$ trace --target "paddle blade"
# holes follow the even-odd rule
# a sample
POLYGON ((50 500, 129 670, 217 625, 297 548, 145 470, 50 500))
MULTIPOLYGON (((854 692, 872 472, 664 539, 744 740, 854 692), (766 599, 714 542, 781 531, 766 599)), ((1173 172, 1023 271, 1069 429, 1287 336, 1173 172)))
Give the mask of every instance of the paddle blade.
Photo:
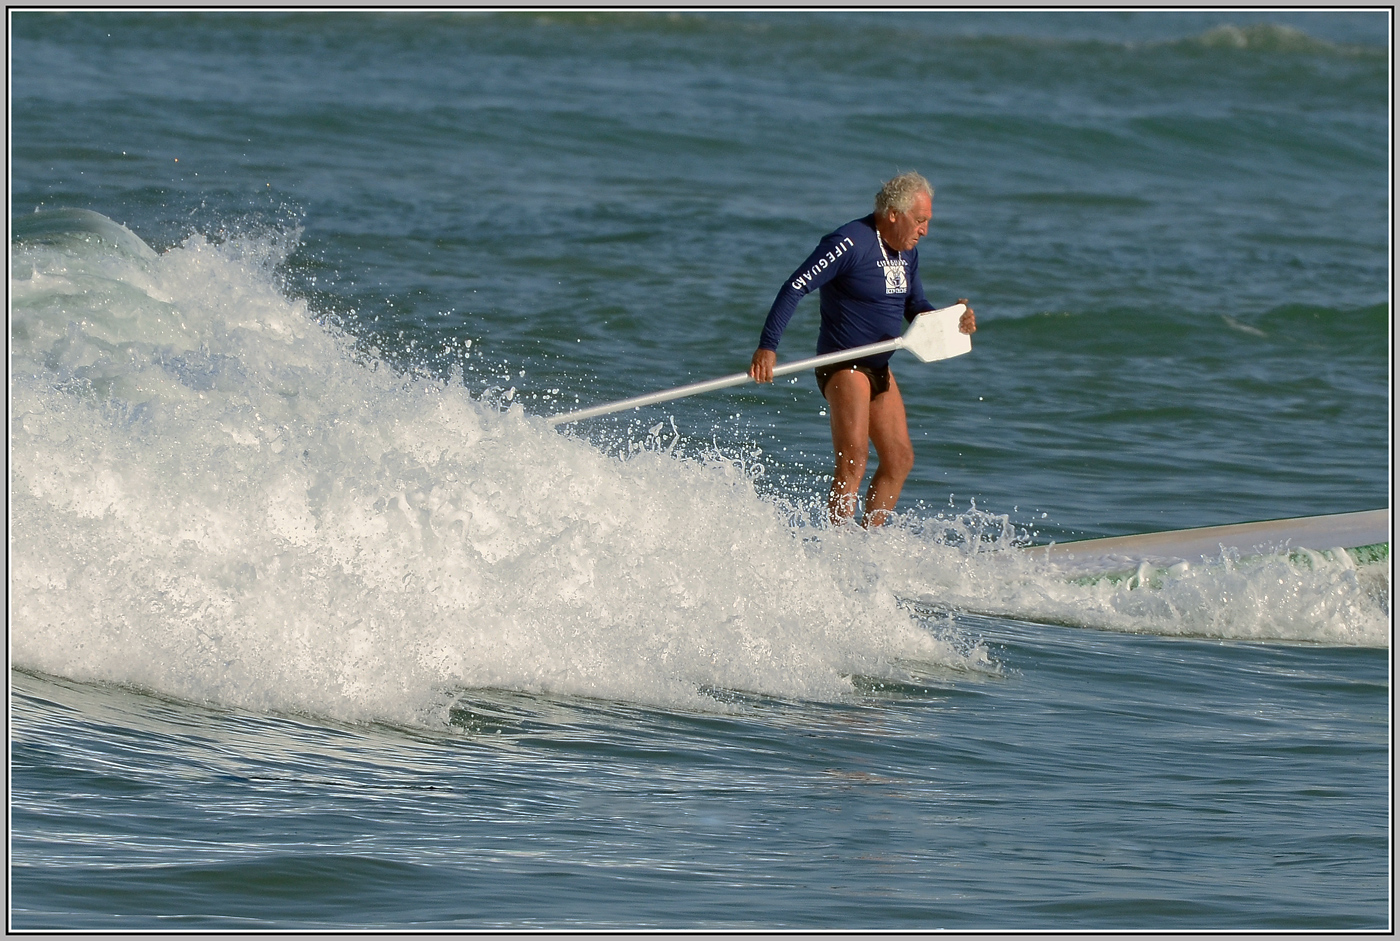
POLYGON ((971 351, 971 336, 960 332, 959 321, 966 309, 964 304, 956 304, 949 307, 917 314, 902 339, 902 348, 908 350, 923 362, 931 362, 964 354, 971 351))

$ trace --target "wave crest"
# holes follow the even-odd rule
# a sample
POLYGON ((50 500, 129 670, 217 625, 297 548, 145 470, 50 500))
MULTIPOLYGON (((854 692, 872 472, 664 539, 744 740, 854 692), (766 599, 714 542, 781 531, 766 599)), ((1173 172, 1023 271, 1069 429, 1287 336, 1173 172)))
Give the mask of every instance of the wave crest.
POLYGON ((13 518, 15 664, 66 676, 134 683, 183 697, 353 717, 413 719, 446 688, 499 687, 658 702, 704 702, 704 688, 751 690, 781 696, 831 697, 851 691, 851 675, 882 675, 900 657, 962 666, 978 660, 910 618, 893 596, 841 571, 839 556, 799 539, 776 504, 759 498, 748 475, 732 462, 641 450, 621 459, 551 430, 515 405, 504 411, 473 398, 461 384, 402 374, 355 353, 347 338, 318 324, 304 303, 280 294, 265 262, 280 250, 276 244, 213 244, 198 235, 156 258, 131 259, 95 247, 86 256, 37 244, 13 271, 13 518))

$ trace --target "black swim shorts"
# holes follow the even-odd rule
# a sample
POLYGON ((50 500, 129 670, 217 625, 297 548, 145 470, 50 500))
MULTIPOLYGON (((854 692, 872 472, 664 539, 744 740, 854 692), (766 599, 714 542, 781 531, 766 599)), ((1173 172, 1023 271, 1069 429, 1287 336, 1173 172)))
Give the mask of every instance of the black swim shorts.
POLYGON ((835 373, 841 370, 854 370, 862 373, 869 378, 871 399, 889 390, 890 384, 890 374, 888 364, 878 368, 874 368, 860 363, 844 363, 815 368, 816 383, 825 398, 825 385, 835 373))

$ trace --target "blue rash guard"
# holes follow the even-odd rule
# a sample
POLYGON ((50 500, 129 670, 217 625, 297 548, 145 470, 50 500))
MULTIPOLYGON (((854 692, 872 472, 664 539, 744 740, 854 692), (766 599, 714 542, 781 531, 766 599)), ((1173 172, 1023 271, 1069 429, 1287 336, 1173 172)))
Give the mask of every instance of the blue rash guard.
MULTIPOLYGON (((905 321, 933 307, 925 298, 918 271, 918 248, 896 253, 883 244, 875 227, 873 214, 842 226, 826 236, 780 290, 768 314, 759 343, 761 349, 776 350, 782 334, 802 297, 819 287, 821 320, 817 349, 819 355, 895 338, 901 334, 905 321)), ((886 364, 893 353, 883 353, 852 361, 878 369, 886 364)))

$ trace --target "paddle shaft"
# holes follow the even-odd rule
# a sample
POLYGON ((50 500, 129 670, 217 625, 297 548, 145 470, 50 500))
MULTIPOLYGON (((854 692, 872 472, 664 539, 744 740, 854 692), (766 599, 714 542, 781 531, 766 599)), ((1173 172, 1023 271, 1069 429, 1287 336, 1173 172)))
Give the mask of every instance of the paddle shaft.
MULTIPOLYGON (((549 425, 556 426, 629 409, 663 402, 754 381, 747 371, 601 405, 565 414, 552 416, 546 419, 549 425)), ((773 368, 774 378, 807 369, 858 359, 862 357, 902 349, 905 344, 903 336, 893 339, 795 361, 773 368)))

